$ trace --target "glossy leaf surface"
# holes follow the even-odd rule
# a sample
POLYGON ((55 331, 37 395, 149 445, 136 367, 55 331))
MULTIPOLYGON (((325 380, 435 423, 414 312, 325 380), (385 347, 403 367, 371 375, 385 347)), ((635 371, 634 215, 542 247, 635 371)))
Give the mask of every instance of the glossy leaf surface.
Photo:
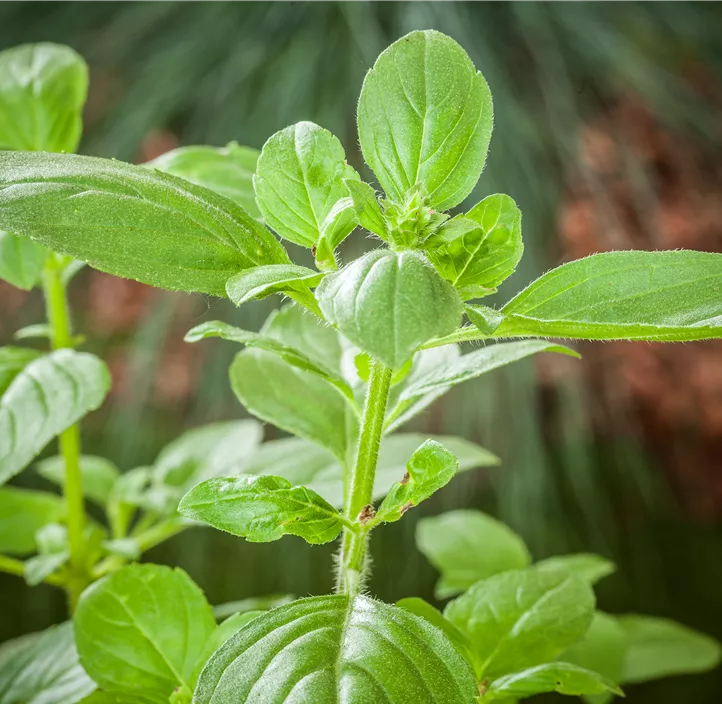
POLYGON ((359 137, 363 154, 389 198, 400 203, 413 186, 420 183, 428 195, 428 204, 439 210, 447 210, 460 203, 471 191, 481 174, 491 134, 493 117, 491 94, 483 76, 477 72, 465 51, 453 39, 433 30, 413 32, 396 41, 380 55, 366 77, 362 88, 358 110, 359 137))
POLYGON ((32 238, 53 250, 85 261, 103 271, 166 289, 203 292, 225 297, 225 281, 241 270, 260 265, 287 263, 288 258, 281 244, 259 223, 234 202, 209 190, 170 175, 113 160, 62 154, 0 152, 0 227, 32 238))
POLYGON ((183 497, 179 505, 180 513, 189 518, 207 523, 214 527, 244 538, 252 542, 266 542, 277 540, 285 535, 296 535, 313 544, 326 543, 336 538, 343 527, 342 514, 317 494, 305 486, 294 486, 286 479, 276 476, 258 476, 246 475, 235 478, 220 478, 207 480, 199 484, 183 497))
POLYGON ((722 254, 681 250, 665 252, 626 251, 599 254, 565 264, 544 274, 501 309, 505 318, 495 333, 496 337, 541 336, 592 339, 627 339, 668 341, 716 338, 722 336, 722 254))
POLYGON ((23 469, 45 446, 50 440, 89 412, 100 406, 110 385, 109 373, 104 363, 93 355, 66 350, 59 350, 30 363, 15 377, 0 400, 0 437, 4 438, 0 451, 0 483, 3 483, 23 469))
POLYGON ((402 367, 420 345, 432 338, 448 334, 458 327, 462 311, 461 302, 449 283, 441 279, 424 256, 414 251, 393 252, 379 249, 368 253, 342 270, 327 275, 317 288, 316 295, 325 317, 350 341, 369 354, 395 369, 402 367))
POLYGON ((262 700, 266 704, 296 703, 301 704, 406 704, 473 704, 477 690, 471 671, 444 634, 424 620, 404 610, 361 596, 350 599, 345 594, 304 599, 259 616, 229 640, 211 659, 201 674, 194 696, 196 704, 237 704, 262 700))
POLYGON ((502 572, 527 567, 532 561, 524 541, 505 524, 481 512, 473 510, 455 510, 433 517, 420 519, 416 529, 416 544, 419 549, 441 574, 435 590, 438 598, 444 598, 461 593, 477 582, 502 572))

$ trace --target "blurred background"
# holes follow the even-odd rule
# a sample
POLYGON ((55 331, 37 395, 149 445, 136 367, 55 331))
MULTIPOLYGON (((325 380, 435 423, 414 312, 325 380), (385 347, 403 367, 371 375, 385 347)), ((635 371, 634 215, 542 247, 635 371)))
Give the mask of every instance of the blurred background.
MULTIPOLYGON (((4 3, 0 4, 0 50, 25 42, 50 41, 70 44, 86 58, 92 74, 81 152, 141 163, 179 145, 237 142, 258 147, 275 131, 299 120, 312 120, 335 132, 344 143, 351 163, 368 177, 357 146, 354 108, 365 72, 385 45, 414 28, 435 28, 457 38, 486 76, 495 99, 496 125, 487 167, 470 202, 497 191, 509 193, 522 208, 526 253, 518 270, 497 295, 498 304, 552 265, 593 252, 614 249, 690 248, 722 252, 722 5, 711 3, 192 3, 4 3)), ((502 467, 465 474, 403 521, 374 534, 372 591, 387 601, 414 594, 432 600, 435 572, 413 545, 414 520, 452 508, 479 507, 502 519, 526 539, 536 559, 571 551, 594 551, 613 559, 620 569, 598 587, 600 608, 612 612, 634 611, 671 617, 722 639, 722 342, 676 344, 578 343, 582 362, 554 355, 508 367, 454 390, 407 429, 464 435, 501 456, 502 467)), ((184 332, 205 319, 224 319, 255 331, 278 300, 255 301, 237 311, 228 301, 166 292, 85 269, 71 289, 76 329, 88 335, 87 348, 108 360, 115 381, 108 402, 84 423, 84 451, 107 456, 125 470, 151 462, 166 443, 188 427, 245 415, 227 385, 227 369, 236 348, 228 343, 183 344, 184 332)), ((215 603, 268 593, 314 594, 330 590, 332 548, 311 548, 297 538, 256 546, 211 530, 195 529, 150 552, 149 559, 184 566, 215 603)), ((0 575, 0 597, 4 604, 0 641, 64 619, 64 596, 45 586, 29 590, 20 579, 0 575)), ((722 671, 701 676, 671 679, 628 689, 629 702, 719 702, 722 671)), ((14 329, 43 320, 40 292, 25 293, 0 282, 0 344, 9 343, 14 329)), ((41 480, 26 472, 17 483, 40 487, 41 480)), ((350 246, 369 246, 359 235, 350 246)))

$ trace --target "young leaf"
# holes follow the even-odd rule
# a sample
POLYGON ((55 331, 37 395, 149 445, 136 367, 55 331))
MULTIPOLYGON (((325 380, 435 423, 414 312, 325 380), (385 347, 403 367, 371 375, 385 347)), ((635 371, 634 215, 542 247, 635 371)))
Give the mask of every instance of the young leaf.
POLYGON ((66 622, 42 632, 31 634, 0 644, 0 704, 77 704, 95 689, 95 684, 88 676, 79 663, 71 623, 66 622))
POLYGON ((598 673, 615 682, 623 682, 625 658, 627 648, 625 632, 616 617, 597 611, 590 627, 583 638, 561 654, 559 659, 598 673))
POLYGON ((357 214, 351 197, 346 197, 339 200, 334 204, 321 224, 320 231, 320 236, 316 246, 315 259, 317 266, 324 271, 331 271, 337 269, 337 264, 334 252, 336 248, 353 230, 357 224, 357 214))
POLYGON ((247 475, 234 478, 220 478, 207 480, 199 484, 184 496, 179 505, 179 512, 186 517, 207 523, 214 527, 244 538, 251 542, 267 542, 280 539, 284 535, 297 535, 312 544, 322 544, 335 539, 343 528, 344 520, 339 512, 315 492, 303 486, 293 486, 288 480, 275 476, 258 476, 247 475))
POLYGON ((293 701, 321 704, 360 704, 364 702, 424 702, 428 704, 474 704, 477 690, 471 671, 445 635, 426 621, 402 609, 377 602, 365 596, 332 595, 302 599, 257 617, 227 641, 212 657, 201 674, 194 696, 196 704, 216 702, 249 702, 262 695, 263 704, 280 704, 293 701))
POLYGON ((422 617, 446 635, 464 660, 472 667, 474 662, 470 647, 470 643, 466 635, 444 617, 442 613, 427 602, 420 598, 416 597, 411 597, 402 599, 396 603, 396 606, 422 617))
POLYGON ((266 142, 261 153, 253 181, 258 205, 267 223, 282 237, 304 247, 311 248, 318 243, 322 233, 322 226, 334 205, 348 194, 342 179, 359 179, 358 174, 346 163, 344 150, 338 139, 328 131, 310 122, 300 122, 276 133, 266 142))
POLYGON ((14 286, 26 290, 30 290, 40 283, 42 271, 48 252, 45 248, 26 238, 15 235, 8 232, 0 231, 0 278, 14 286))
POLYGON ((346 453, 354 443, 358 416, 346 398, 339 393, 337 388, 319 376, 290 365, 274 354, 258 349, 249 348, 239 353, 230 367, 231 386, 238 399, 251 414, 286 431, 319 444, 329 450, 342 462, 346 462, 346 453))
POLYGON ((546 692, 556 692, 567 695, 588 695, 603 694, 609 692, 623 696, 621 689, 612 681, 595 672, 564 662, 555 662, 544 664, 498 678, 492 682, 482 698, 483 703, 511 697, 520 699, 546 692))
POLYGON ((432 394, 437 398, 456 385, 475 378, 500 367, 540 352, 553 352, 578 357, 580 356, 568 347, 540 340, 530 340, 490 345, 458 357, 446 365, 429 370, 427 374, 415 378, 412 383, 408 383, 399 396, 395 406, 387 415, 387 423, 392 424, 397 417, 422 398, 432 394))
POLYGON ((388 366, 399 370, 424 341, 450 333, 458 327, 462 311, 460 300, 450 284, 439 277, 423 255, 414 251, 395 252, 379 249, 371 251, 342 270, 327 275, 316 290, 316 296, 326 318, 350 341, 388 366))
POLYGON ((478 677, 493 678, 550 661, 585 634, 592 621, 595 601, 591 586, 579 578, 562 572, 550 572, 528 569, 507 571, 477 583, 446 607, 444 615, 470 638, 476 663, 476 672, 478 677))
POLYGON ((380 522, 391 522, 398 521, 406 511, 424 501, 449 482, 457 472, 459 462, 455 455, 438 442, 428 439, 413 453, 406 466, 406 472, 401 480, 393 485, 378 510, 375 518, 380 522))
POLYGON ((28 586, 36 586, 67 562, 69 555, 67 531, 66 527, 56 523, 52 523, 42 527, 36 535, 39 554, 26 561, 24 565, 24 576, 28 586))
POLYGON ((2 396, 15 378, 28 364, 42 356, 40 351, 19 347, 7 346, 5 347, 0 347, 0 398, 2 396))
POLYGON ((523 246, 521 230, 521 212, 509 196, 498 194, 486 197, 466 214, 454 218, 443 224, 423 245, 429 258, 441 275, 452 283, 464 300, 487 296, 504 280, 513 273, 523 253, 523 246))
POLYGON ((344 182, 350 194, 359 224, 363 228, 387 241, 389 237, 388 229, 374 190, 369 184, 359 180, 348 179, 344 182))
POLYGON ((488 306, 468 304, 465 307, 465 311, 470 321, 479 331, 483 336, 491 336, 499 326, 503 320, 504 316, 497 310, 488 306))
POLYGON ((87 672, 103 690, 152 697, 169 697, 176 687, 188 686, 193 669, 208 639, 216 628, 211 608, 200 590, 183 570, 157 565, 130 565, 96 582, 82 594, 74 618, 75 634, 80 661, 87 672))
POLYGON ((567 555, 550 557, 534 564, 535 569, 558 571, 565 571, 571 574, 576 575, 592 584, 596 583, 603 578, 614 573, 616 569, 614 563, 598 555, 590 553, 580 553, 567 555))
POLYGON ((452 39, 435 30, 413 32, 396 41, 381 54, 364 80, 358 107, 358 131, 363 154, 389 198, 400 203, 415 184, 421 184, 428 195, 428 205, 441 211, 450 209, 464 200, 479 179, 484 163, 492 130, 493 114, 491 93, 481 73, 477 72, 465 51, 452 39))
POLYGON ((437 597, 441 599, 461 593, 477 582, 499 573, 527 567, 531 561, 528 549, 521 538, 503 523, 481 512, 472 510, 457 510, 444 513, 436 517, 420 519, 416 529, 416 544, 419 549, 442 575, 435 589, 437 597))
POLYGON ((36 534, 45 525, 61 520, 65 513, 65 503, 60 497, 44 492, 8 486, 2 486, 0 490, 0 553, 23 555, 34 552, 36 548, 36 534))
MULTIPOLYGON (((272 474, 282 476, 295 485, 303 485, 315 491, 336 508, 343 507, 343 470, 338 461, 327 451, 303 440, 294 438, 288 438, 264 443, 257 452, 250 456, 242 468, 243 473, 259 475, 272 474)), ((394 435, 383 439, 379 454, 373 493, 374 500, 384 497, 392 486, 404 475, 406 463, 409 457, 428 436, 420 434, 410 433, 394 435)), ((430 436, 451 450, 459 460, 459 471, 465 471, 479 467, 498 464, 498 459, 486 450, 464 439, 447 436, 430 436)))
POLYGON ((239 145, 234 141, 223 147, 199 146, 182 147, 169 151, 144 165, 179 177, 210 190, 217 192, 235 202, 254 218, 261 219, 261 214, 256 205, 252 179, 260 152, 256 149, 239 145))
POLYGON ((641 251, 625 251, 599 254, 565 264, 544 274, 502 308, 504 319, 495 333, 495 337, 544 336, 589 339, 628 339, 662 341, 681 341, 722 337, 722 254, 692 251, 647 252, 641 251))
POLYGON ((32 238, 54 250, 86 261, 98 269, 160 287, 174 290, 197 291, 225 297, 225 281, 242 270, 260 265, 288 263, 287 253, 273 235, 235 203, 213 192, 173 176, 112 160, 61 154, 0 152, 0 227, 32 238))
POLYGON ((195 342, 208 337, 218 337, 243 344, 250 348, 257 348, 274 354, 291 366, 318 376, 331 384, 354 405, 355 399, 353 391, 344 380, 331 371, 321 367, 299 350, 284 344, 269 336, 244 330, 220 321, 209 321, 193 328, 185 336, 186 342, 195 342))
MULTIPOLYGON (((79 459, 79 467, 81 478, 83 495, 89 499, 101 505, 105 505, 120 474, 118 468, 111 462, 105 458, 89 455, 82 455, 79 459)), ((65 462, 62 456, 57 455, 42 460, 36 464, 37 472, 44 478, 59 486, 65 486, 65 462)))
POLYGON ((667 676, 701 672, 715 668, 722 660, 722 649, 717 641, 709 636, 667 619, 632 614, 617 617, 619 623, 625 632, 627 646, 622 683, 636 683, 667 676))
POLYGON ((0 53, 0 149, 10 149, 35 151, 74 152, 79 142, 82 130, 81 113, 87 95, 88 71, 84 60, 70 47, 47 43, 21 45, 0 53))
POLYGON ((323 278, 323 274, 314 270, 292 264, 277 264, 258 267, 244 271, 230 278, 226 285, 226 291, 229 298, 238 306, 255 298, 262 299, 274 293, 293 293, 301 297, 304 303, 315 308, 316 303, 311 288, 316 286, 323 278))
POLYGON ((66 350, 58 350, 27 365, 14 379, 0 400, 0 436, 6 439, 0 449, 0 484, 5 482, 24 468, 45 446, 50 440, 89 412, 100 406, 110 385, 109 373, 104 363, 93 355, 66 350))

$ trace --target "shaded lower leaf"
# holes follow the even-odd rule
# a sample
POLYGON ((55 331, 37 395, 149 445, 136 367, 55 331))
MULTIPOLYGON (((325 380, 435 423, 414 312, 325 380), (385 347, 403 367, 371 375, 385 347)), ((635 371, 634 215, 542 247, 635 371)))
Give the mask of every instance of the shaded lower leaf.
POLYGON ((24 555, 34 552, 36 548, 36 534, 43 526, 60 520, 65 515, 65 502, 58 496, 45 492, 6 486, 0 488, 0 552, 19 555, 24 555))
POLYGON ((8 232, 0 231, 0 278, 17 287, 28 291, 40 283, 43 267, 48 255, 48 249, 26 238, 15 235, 8 232))
POLYGON ((252 542, 266 542, 276 540, 285 535, 296 535, 313 544, 326 543, 336 538, 344 525, 344 520, 339 512, 315 492, 303 486, 293 486, 288 480, 275 476, 258 476, 247 475, 234 478, 220 478, 207 480, 197 485, 181 500, 178 509, 181 514, 189 518, 207 523, 217 528, 245 538, 252 542))
POLYGON ((563 572, 547 572, 529 569, 507 571, 477 583, 461 596, 447 605, 443 615, 469 636, 475 660, 477 676, 491 678, 511 673, 552 660, 564 650, 582 637, 592 623, 595 601, 593 591, 587 582, 563 572))
POLYGON ((79 663, 71 623, 67 622, 42 632, 28 635, 0 644, 0 704, 77 704, 95 689, 95 684, 88 676, 79 663))
POLYGON ((627 646, 622 683, 634 683, 674 675, 702 672, 712 669, 718 665, 722 658, 722 649, 719 642, 705 634, 668 619, 637 615, 624 615, 617 618, 625 633, 627 646))
POLYGON ((195 704, 239 704, 244 703, 283 704, 399 704, 406 701, 421 704, 473 704, 477 691, 472 672, 444 634, 424 620, 404 610, 361 596, 336 595, 303 599, 257 617, 222 646, 210 660, 202 672, 194 696, 195 704))
POLYGON ((5 482, 24 468, 45 446, 51 439, 73 424, 90 411, 100 407, 110 385, 110 378, 106 365, 94 355, 62 349, 29 363, 13 380, 0 400, 0 437, 5 438, 0 451, 0 484, 5 482))
POLYGON ((212 611, 203 594, 183 570, 157 565, 130 565, 92 585, 81 596, 74 619, 76 641, 82 665, 104 691, 168 698, 177 687, 188 686, 195 666, 209 637, 217 629, 212 611))
POLYGON ((527 567, 532 560, 523 540, 505 524, 481 512, 473 510, 457 510, 444 513, 435 517, 420 519, 416 529, 416 544, 419 549, 442 574, 435 588, 437 598, 445 598, 461 593, 479 581, 505 571, 527 567))
POLYGON ((293 602, 296 597, 288 594, 273 594, 268 596, 254 597, 231 602, 220 604, 213 607, 214 616, 218 621, 222 621, 238 613, 244 613, 252 611, 264 611, 293 602))
POLYGON ((624 694, 615 683, 599 674, 565 662, 553 662, 504 676, 493 681, 484 694, 482 701, 496 701, 507 697, 524 698, 546 692, 556 692, 567 695, 591 695, 611 692, 620 695, 624 694))
POLYGON ((21 347, 11 346, 0 347, 0 396, 2 396, 13 380, 28 364, 37 359, 43 355, 41 351, 21 347))

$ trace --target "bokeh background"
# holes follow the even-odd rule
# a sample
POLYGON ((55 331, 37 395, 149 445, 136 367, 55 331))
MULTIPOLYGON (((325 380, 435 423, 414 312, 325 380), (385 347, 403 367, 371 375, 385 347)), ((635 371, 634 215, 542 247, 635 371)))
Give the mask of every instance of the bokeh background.
MULTIPOLYGON (((239 142, 260 148, 270 134, 298 120, 312 120, 335 132, 344 143, 351 163, 368 177, 356 141, 355 104, 364 74, 385 45, 414 28, 435 28, 456 37, 484 73, 494 94, 496 123, 488 165, 471 200, 499 191, 509 193, 522 208, 526 253, 516 274, 501 288, 499 303, 553 264, 610 249, 691 248, 722 252, 722 5, 713 3, 383 3, 5 2, 0 4, 0 50, 23 42, 52 41, 73 45, 90 64, 91 80, 82 153, 142 162, 182 144, 239 142)), ((453 391, 413 424, 417 430, 459 434, 485 445, 504 459, 502 467, 464 475, 405 520, 374 534, 372 592, 389 601, 411 594, 431 599, 436 573, 413 546, 414 519, 458 507, 479 507, 506 521, 527 540, 536 559, 571 551, 595 551, 615 560, 620 570, 598 587, 600 608, 612 612, 633 611, 668 616, 722 638, 722 343, 704 342, 679 345, 614 343, 578 344, 582 362, 553 355, 503 369, 453 391)), ((219 318, 256 330, 277 301, 254 302, 236 311, 228 301, 164 292, 87 269, 78 276, 71 291, 76 329, 88 335, 87 348, 109 360, 114 382, 107 404, 84 423, 84 450, 107 456, 125 470, 151 462, 163 445, 186 428, 245 414, 227 386, 227 369, 235 349, 231 343, 184 345, 183 333, 202 320, 219 318)), ((314 594, 330 590, 332 549, 310 548, 296 538, 258 546, 209 530, 195 529, 152 551, 147 558, 185 567, 214 603, 268 593, 314 594)), ((29 590, 20 580, 0 575, 0 641, 65 619, 63 596, 44 586, 29 590)), ((628 701, 717 703, 722 693, 722 672, 628 688, 628 701)), ((0 344, 9 342, 14 329, 43 319, 39 292, 25 293, 0 282, 0 344)), ((26 472, 17 483, 41 487, 41 480, 26 472)), ((351 247, 369 246, 357 235, 351 247)))

